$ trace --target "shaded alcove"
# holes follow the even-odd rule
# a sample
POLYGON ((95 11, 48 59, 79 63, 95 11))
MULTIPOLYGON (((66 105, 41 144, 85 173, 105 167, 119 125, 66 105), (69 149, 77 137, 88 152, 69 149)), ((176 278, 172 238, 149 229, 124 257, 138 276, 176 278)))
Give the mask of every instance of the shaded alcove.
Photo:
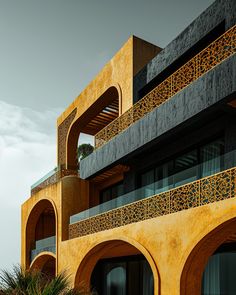
POLYGON ((26 251, 27 255, 26 260, 26 266, 29 267, 32 261, 42 252, 50 252, 55 254, 56 250, 56 215, 54 207, 52 203, 48 200, 45 199, 38 202, 34 207, 30 213, 27 221, 26 230, 26 251))
POLYGON ((91 289, 95 289, 99 295, 110 295, 119 294, 124 288, 127 295, 149 295, 158 294, 159 284, 159 277, 156 266, 147 250, 139 244, 121 240, 112 240, 110 241, 102 242, 91 249, 80 264, 77 271, 75 279, 75 287, 79 289, 83 288, 87 290, 91 289), (121 276, 119 280, 120 284, 119 286, 114 286, 116 280, 117 283, 117 275, 121 276), (137 285, 137 279, 140 280, 139 285, 137 285), (122 277, 126 279, 122 281, 122 277), (108 283, 110 279, 111 284, 108 283), (105 282, 108 282, 107 286, 105 282))
POLYGON ((111 86, 77 119, 73 123, 69 130, 67 135, 66 150, 66 167, 69 169, 77 169, 77 148, 79 140, 79 137, 81 133, 93 136, 97 134, 101 130, 115 119, 118 117, 121 111, 120 108, 121 104, 120 102, 121 98, 120 91, 117 87, 111 86))
MULTIPOLYGON (((221 256, 225 263, 230 262, 230 259, 225 257, 236 250, 235 244, 236 242, 236 218, 232 218, 218 226, 204 237, 193 249, 188 257, 182 272, 181 279, 181 295, 197 295, 201 294, 206 295, 209 289, 211 289, 211 294, 213 295, 218 294, 213 290, 220 290, 218 286, 224 281, 224 278, 219 276, 218 282, 214 281, 219 285, 214 287, 213 286, 210 277, 215 275, 211 272, 216 270, 214 268, 218 260, 219 264, 220 262, 219 257, 221 256), (210 288, 210 284, 211 284, 214 289, 210 288)), ((225 267, 229 269, 232 267, 228 264, 229 265, 225 267)), ((232 259, 235 259, 235 267, 236 265, 236 260, 234 256, 232 259)), ((231 293, 226 293, 226 295, 231 295, 231 293)), ((234 261, 231 260, 232 263, 234 263, 234 261)))
POLYGON ((34 270, 42 272, 46 277, 47 278, 54 278, 56 274, 56 259, 54 254, 45 252, 41 254, 40 254, 33 260, 31 265, 29 269, 34 270))

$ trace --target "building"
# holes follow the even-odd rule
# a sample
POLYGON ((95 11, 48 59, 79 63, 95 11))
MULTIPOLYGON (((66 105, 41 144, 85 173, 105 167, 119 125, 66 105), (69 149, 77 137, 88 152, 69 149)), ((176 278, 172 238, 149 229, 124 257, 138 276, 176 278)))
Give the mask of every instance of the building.
POLYGON ((197 295, 236 294, 235 268, 236 264, 236 53, 236 0, 217 0, 196 19, 175 39, 163 49, 132 36, 87 87, 62 114, 57 120, 58 140, 58 167, 51 172, 33 186, 31 195, 22 206, 22 267, 37 268, 50 275, 66 270, 71 274, 71 285, 86 288, 91 284, 102 295, 126 294, 131 295, 197 295), (80 171, 77 170, 76 152, 80 133, 94 135, 96 150, 80 162, 80 171))

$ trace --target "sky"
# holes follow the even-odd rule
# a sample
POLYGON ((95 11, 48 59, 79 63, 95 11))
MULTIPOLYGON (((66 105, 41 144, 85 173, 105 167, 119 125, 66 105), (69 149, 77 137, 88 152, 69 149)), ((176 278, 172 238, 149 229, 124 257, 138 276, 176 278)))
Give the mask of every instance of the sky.
POLYGON ((20 206, 30 195, 30 186, 36 181, 56 166, 56 119, 65 108, 71 103, 102 68, 123 45, 130 35, 135 35, 163 48, 172 40, 203 11, 214 1, 212 0, 76 0, 0 0, 0 205, 0 230, 1 234, 0 253, 0 269, 11 269, 12 265, 20 262, 20 206))

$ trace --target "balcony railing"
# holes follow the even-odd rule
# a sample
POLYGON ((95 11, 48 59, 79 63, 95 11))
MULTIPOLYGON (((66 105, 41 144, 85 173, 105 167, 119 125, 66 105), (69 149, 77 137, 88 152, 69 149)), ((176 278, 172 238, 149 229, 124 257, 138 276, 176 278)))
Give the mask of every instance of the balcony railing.
POLYGON ((159 106, 189 85, 197 79, 219 64, 227 58, 233 55, 236 51, 236 25, 222 35, 207 47, 195 56, 160 84, 119 117, 105 127, 95 135, 95 147, 98 148, 126 129, 131 125, 159 106))
POLYGON ((52 236, 50 237, 36 241, 36 248, 31 251, 31 261, 38 255, 43 252, 51 252, 55 254, 56 252, 56 237, 54 236, 52 236))
POLYGON ((156 217, 195 207, 222 200, 234 197, 236 196, 236 150, 222 156, 185 170, 160 181, 144 187, 122 196, 75 215, 71 217, 69 229, 70 238, 73 238, 105 230, 156 217))
POLYGON ((62 178, 69 175, 79 175, 79 172, 75 170, 64 169, 60 169, 57 167, 56 167, 44 176, 31 186, 31 195, 32 195, 43 189, 49 185, 55 184, 56 183, 62 178))

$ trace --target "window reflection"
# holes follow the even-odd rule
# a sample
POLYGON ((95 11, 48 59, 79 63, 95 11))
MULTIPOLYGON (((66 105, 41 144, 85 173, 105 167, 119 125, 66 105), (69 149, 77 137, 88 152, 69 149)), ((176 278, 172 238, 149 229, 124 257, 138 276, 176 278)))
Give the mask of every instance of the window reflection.
POLYGON ((106 277, 104 283, 104 295, 126 295, 126 267, 125 263, 118 263, 114 266, 111 262, 104 266, 107 271, 106 277))
POLYGON ((140 187, 145 187, 145 196, 149 196, 155 193, 159 193, 163 190, 169 189, 194 181, 198 179, 221 171, 221 167, 223 164, 220 157, 224 152, 224 138, 220 138, 212 142, 189 151, 167 162, 157 166, 145 172, 140 175, 140 187))
POLYGON ((145 256, 139 255, 100 260, 97 264, 92 274, 91 283, 97 292, 98 295, 154 295, 154 283, 152 271, 149 264, 144 257, 145 256))
POLYGON ((202 295, 236 295, 236 280, 235 276, 236 262, 236 248, 234 243, 234 249, 231 248, 230 250, 225 249, 224 252, 220 252, 216 253, 209 258, 208 262, 203 274, 202 283, 202 295))

